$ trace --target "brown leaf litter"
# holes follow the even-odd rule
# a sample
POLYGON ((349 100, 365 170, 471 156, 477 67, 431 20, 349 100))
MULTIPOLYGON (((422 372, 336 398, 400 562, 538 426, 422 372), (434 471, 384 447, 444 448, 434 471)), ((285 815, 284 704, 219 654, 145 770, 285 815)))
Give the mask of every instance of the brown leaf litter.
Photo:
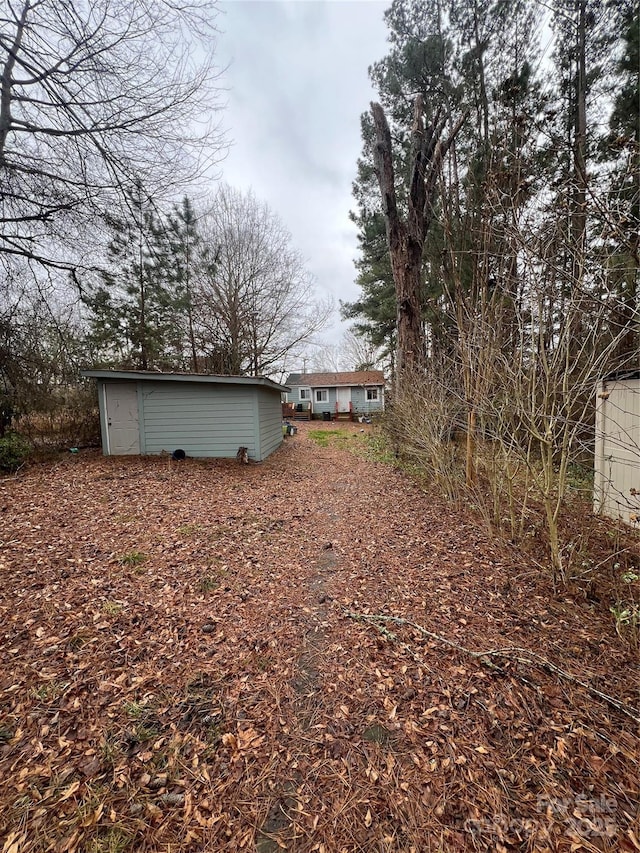
POLYGON ((1 482, 0 608, 3 663, 0 673, 0 846, 3 853, 99 851, 325 851, 626 851, 638 850, 638 725, 577 681, 629 708, 637 703, 637 657, 617 637, 607 608, 552 595, 548 581, 522 554, 488 538, 473 517, 456 512, 398 471, 348 451, 365 445, 366 432, 346 424, 344 446, 316 447, 305 424, 267 462, 248 466, 220 460, 172 462, 157 458, 103 458, 91 452, 34 467, 1 482), (494 669, 464 651, 516 648, 521 654, 496 660, 494 669), (575 677, 575 682, 523 663, 523 649, 575 677))

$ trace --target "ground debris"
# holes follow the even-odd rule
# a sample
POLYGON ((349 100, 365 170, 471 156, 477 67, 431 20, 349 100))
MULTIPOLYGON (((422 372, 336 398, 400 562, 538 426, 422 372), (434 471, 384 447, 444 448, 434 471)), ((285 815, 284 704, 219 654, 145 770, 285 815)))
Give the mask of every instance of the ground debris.
POLYGON ((4 659, 0 672, 0 852, 43 851, 295 851, 564 850, 637 850, 639 732, 620 708, 633 706, 638 657, 616 635, 605 596, 597 603, 553 596, 549 581, 524 555, 490 540, 469 515, 459 515, 387 465, 364 458, 368 433, 345 423, 338 440, 318 448, 304 425, 261 466, 187 459, 178 466, 156 458, 105 458, 89 453, 36 466, 0 483, 3 523, 0 547, 0 630, 4 659), (577 678, 567 679, 542 666, 532 674, 515 655, 493 655, 491 668, 468 650, 525 650, 577 678), (612 700, 609 706, 589 693, 588 687, 612 700))

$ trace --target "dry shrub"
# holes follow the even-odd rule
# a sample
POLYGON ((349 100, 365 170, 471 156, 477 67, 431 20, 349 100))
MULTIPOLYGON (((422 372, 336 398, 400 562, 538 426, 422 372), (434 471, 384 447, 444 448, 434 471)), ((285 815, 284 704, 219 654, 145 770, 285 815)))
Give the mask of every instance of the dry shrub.
POLYGON ((18 470, 25 462, 31 454, 31 446, 27 440, 22 436, 14 432, 8 432, 0 438, 0 472, 11 473, 18 470))
MULTIPOLYGON (((541 483, 544 469, 536 448, 526 442, 513 426, 517 423, 505 401, 497 401, 480 412, 473 444, 473 483, 466 483, 466 426, 465 409, 461 395, 455 393, 455 386, 425 378, 393 401, 383 422, 383 430, 401 464, 458 507, 463 506, 481 520, 489 534, 508 541, 529 555, 542 571, 549 569, 552 578, 548 520, 541 483)), ((571 594, 596 603, 608 613, 623 644, 635 650, 640 644, 640 533, 623 524, 596 517, 592 514, 590 469, 575 463, 572 454, 563 491, 558 497, 558 484, 552 484, 549 491, 550 499, 559 500, 558 524, 558 544, 563 567, 563 586, 570 586, 571 594)), ((578 445, 576 457, 585 456, 582 446, 578 445)))
POLYGON ((17 431, 26 436, 37 450, 57 450, 72 447, 83 447, 100 446, 100 429, 99 414, 94 392, 83 388, 70 390, 53 399, 51 406, 47 411, 36 411, 19 417, 15 424, 17 431))
POLYGON ((530 495, 530 474, 525 455, 505 440, 491 438, 475 441, 475 479, 468 489, 473 498, 473 504, 481 516, 488 530, 516 543, 521 540, 536 513, 532 510, 530 495))
POLYGON ((398 455, 410 464, 417 465, 434 487, 449 500, 458 501, 464 488, 464 462, 457 439, 457 435, 461 422, 461 412, 456 398, 446 392, 445 384, 425 378, 422 382, 412 384, 411 388, 395 398, 389 412, 389 417, 385 419, 384 428, 398 455))
POLYGON ((476 511, 490 531, 515 541, 521 538, 531 511, 529 504, 529 479, 526 460, 506 434, 497 437, 495 419, 481 418, 474 444, 474 482, 467 486, 465 465, 466 423, 465 409, 459 394, 448 384, 440 380, 425 378, 394 401, 385 424, 385 429, 399 456, 408 464, 418 467, 421 475, 449 500, 458 503, 463 500, 476 511))

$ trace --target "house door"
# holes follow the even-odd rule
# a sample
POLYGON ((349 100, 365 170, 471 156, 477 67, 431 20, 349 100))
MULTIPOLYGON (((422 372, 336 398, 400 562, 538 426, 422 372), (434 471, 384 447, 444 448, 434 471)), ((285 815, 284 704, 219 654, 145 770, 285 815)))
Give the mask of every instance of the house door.
POLYGON ((351 387, 337 387, 337 400, 338 412, 350 412, 351 394, 351 387))
POLYGON ((137 389, 134 383, 127 382, 123 383, 108 382, 104 384, 105 392, 105 408, 108 436, 108 454, 113 455, 131 455, 140 453, 138 406, 137 389))

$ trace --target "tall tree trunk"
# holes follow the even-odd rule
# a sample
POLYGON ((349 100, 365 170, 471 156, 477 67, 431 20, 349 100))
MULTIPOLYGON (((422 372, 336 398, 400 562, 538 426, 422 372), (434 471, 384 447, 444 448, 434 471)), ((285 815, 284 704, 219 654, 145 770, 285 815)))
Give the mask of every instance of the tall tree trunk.
POLYGON ((406 231, 401 236, 400 245, 391 251, 391 262, 396 290, 397 320, 396 368, 399 375, 413 373, 423 365, 425 347, 423 327, 421 316, 422 246, 411 240, 406 231))
POLYGON ((411 135, 410 178, 406 219, 401 218, 398 207, 395 185, 390 129, 382 107, 377 103, 371 104, 376 136, 374 158, 381 195, 396 295, 397 319, 396 384, 400 392, 409 384, 412 375, 423 366, 425 354, 424 330, 422 320, 422 260, 424 244, 432 219, 437 180, 442 160, 463 123, 464 117, 459 120, 446 140, 441 139, 446 120, 437 115, 425 130, 422 96, 417 96, 414 106, 414 119, 411 135))
POLYGON ((586 210, 587 188, 586 159, 586 27, 586 0, 577 0, 576 65, 574 90, 575 104, 573 158, 573 200, 571 218, 572 273, 572 288, 581 289, 584 273, 586 230, 587 217, 586 210))

